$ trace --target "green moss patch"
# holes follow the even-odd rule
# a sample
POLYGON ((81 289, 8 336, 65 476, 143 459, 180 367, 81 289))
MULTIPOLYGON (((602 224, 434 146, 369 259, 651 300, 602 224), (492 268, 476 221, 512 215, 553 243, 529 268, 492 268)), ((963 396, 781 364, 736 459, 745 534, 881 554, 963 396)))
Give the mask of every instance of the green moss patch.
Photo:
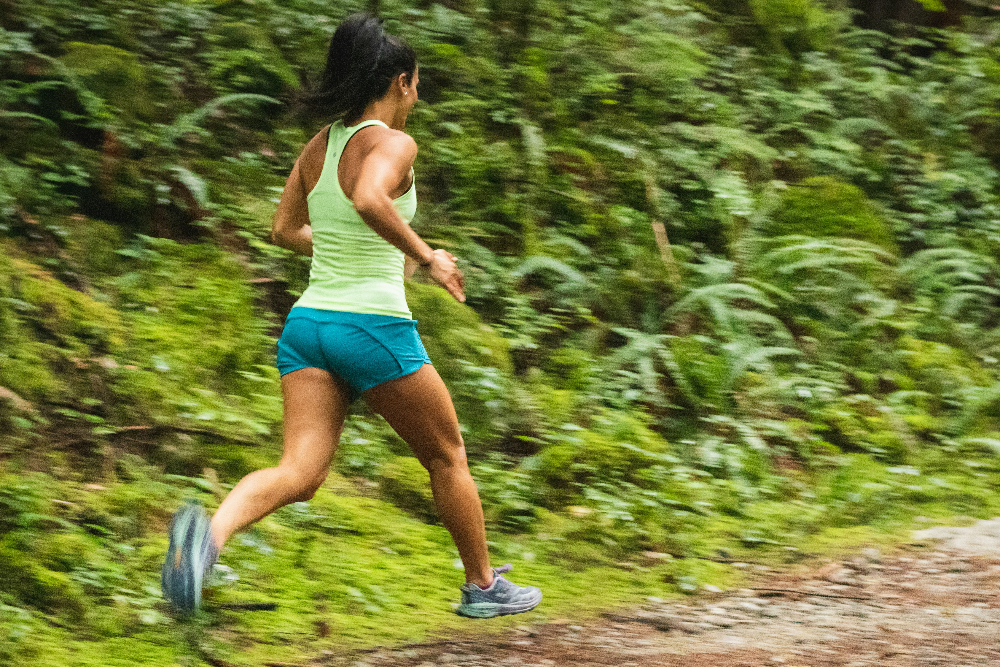
POLYGON ((65 45, 66 52, 60 59, 61 63, 82 80, 90 90, 123 112, 143 117, 151 116, 154 108, 150 91, 151 79, 145 67, 139 60, 136 54, 109 45, 78 42, 70 42, 65 45))
POLYGON ((808 177, 798 184, 792 184, 783 196, 781 204, 767 233, 771 236, 796 235, 849 238, 874 244, 895 254, 896 246, 890 227, 881 217, 873 204, 858 187, 827 176, 808 177))

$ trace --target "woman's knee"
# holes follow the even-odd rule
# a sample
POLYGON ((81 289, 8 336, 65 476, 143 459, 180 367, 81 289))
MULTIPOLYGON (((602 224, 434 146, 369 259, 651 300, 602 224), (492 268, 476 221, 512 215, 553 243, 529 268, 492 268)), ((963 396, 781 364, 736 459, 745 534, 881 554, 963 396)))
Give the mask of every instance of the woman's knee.
POLYGON ((455 469, 468 469, 466 450, 462 439, 459 435, 454 442, 445 443, 438 447, 432 452, 420 458, 421 463, 431 474, 438 470, 455 469))
POLYGON ((302 487, 297 495, 294 497, 293 502, 305 502, 313 499, 316 493, 323 483, 321 481, 317 483, 302 487))
POLYGON ((320 471, 300 468, 293 465, 286 465, 286 483, 289 491, 293 498, 292 502, 301 502, 311 500, 327 478, 328 470, 320 471))

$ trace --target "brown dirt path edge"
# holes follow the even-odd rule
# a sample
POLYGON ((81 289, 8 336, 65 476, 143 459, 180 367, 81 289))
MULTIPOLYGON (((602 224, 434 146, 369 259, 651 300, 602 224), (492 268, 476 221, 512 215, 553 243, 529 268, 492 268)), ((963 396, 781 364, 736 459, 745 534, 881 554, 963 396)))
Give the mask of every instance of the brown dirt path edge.
POLYGON ((974 667, 1000 665, 1000 548, 988 554, 963 550, 952 541, 935 548, 909 548, 885 561, 874 549, 846 561, 833 562, 807 572, 760 574, 749 588, 677 601, 651 600, 640 608, 606 615, 600 620, 578 625, 565 621, 532 626, 530 614, 525 616, 525 624, 503 636, 461 637, 398 648, 346 655, 325 655, 303 664, 360 667, 437 667, 444 664, 471 667, 761 667, 921 667, 925 666, 974 667))

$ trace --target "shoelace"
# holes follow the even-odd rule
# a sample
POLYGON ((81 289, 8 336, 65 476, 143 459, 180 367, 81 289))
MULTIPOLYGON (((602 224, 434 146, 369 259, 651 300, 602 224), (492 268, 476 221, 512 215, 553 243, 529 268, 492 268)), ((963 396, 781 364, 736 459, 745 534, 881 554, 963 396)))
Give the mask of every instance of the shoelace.
POLYGON ((497 568, 493 568, 494 573, 498 575, 508 572, 512 570, 513 566, 512 564, 506 564, 497 568))

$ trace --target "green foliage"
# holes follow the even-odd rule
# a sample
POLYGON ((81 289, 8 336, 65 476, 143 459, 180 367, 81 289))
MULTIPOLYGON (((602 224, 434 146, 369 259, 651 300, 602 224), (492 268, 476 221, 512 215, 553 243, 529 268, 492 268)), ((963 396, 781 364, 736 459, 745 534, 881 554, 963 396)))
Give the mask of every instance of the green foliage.
POLYGON ((202 126, 206 119, 213 115, 218 114, 223 107, 236 103, 244 103, 249 102, 265 104, 276 104, 277 100, 271 97, 254 93, 234 93, 220 96, 211 100, 193 111, 180 115, 169 125, 163 127, 158 138, 159 147, 169 150, 173 149, 180 138, 192 134, 202 138, 207 138, 211 137, 211 131, 202 126))
POLYGON ((117 274, 120 264, 120 256, 118 252, 124 245, 122 230, 117 226, 82 216, 74 216, 66 221, 67 235, 66 252, 72 262, 84 275, 96 279, 117 274))
POLYGON ((472 470, 483 505, 488 524, 510 532, 520 533, 530 530, 537 520, 539 510, 536 504, 536 494, 534 480, 531 473, 523 469, 512 467, 506 457, 494 452, 488 460, 477 463, 472 470))
POLYGON ((878 402, 868 396, 856 395, 846 397, 825 407, 819 416, 826 428, 824 439, 846 450, 860 449, 869 453, 876 459, 892 465, 898 465, 908 462, 910 451, 915 439, 902 419, 888 411, 881 410, 878 402))
POLYGON ((422 322, 420 330, 429 354, 444 378, 457 378, 463 361, 479 366, 488 366, 509 373, 511 369, 507 342, 481 321, 480 317, 470 308, 459 303, 440 287, 411 282, 406 285, 408 303, 415 318, 422 322))
POLYGON ((126 271, 113 281, 130 333, 121 359, 132 368, 124 370, 114 388, 117 393, 132 399, 123 403, 123 418, 134 419, 147 415, 158 423, 179 419, 221 425, 247 436, 268 434, 280 416, 276 373, 268 362, 266 322, 254 309, 254 295, 243 268, 233 256, 206 244, 184 245, 168 240, 143 237, 132 247, 120 253, 130 258, 126 271))
POLYGON ((5 297, 8 303, 18 300, 17 309, 26 314, 25 318, 41 333, 65 348, 71 349, 75 346, 90 345, 97 351, 113 351, 121 347, 123 331, 118 313, 109 306, 64 285, 43 269, 6 251, 0 258, 0 270, 5 281, 5 297))
MULTIPOLYGON (((491 531, 504 530, 491 548, 527 560, 561 586, 599 565, 633 563, 648 549, 677 557, 651 575, 608 568, 589 575, 691 591, 712 572, 690 557, 721 548, 777 552, 832 528, 883 527, 913 512, 985 512, 995 505, 1000 353, 1000 280, 995 259, 1000 222, 1000 45, 995 18, 972 18, 961 28, 896 36, 850 26, 848 13, 816 0, 723 0, 610 3, 467 0, 443 5, 383 4, 389 28, 415 46, 421 68, 421 100, 407 126, 421 147, 416 169, 422 209, 414 228, 433 245, 454 251, 466 276, 467 306, 427 283, 410 282, 406 294, 430 356, 452 393, 491 531)), ((282 314, 306 283, 309 263, 267 243, 276 197, 302 146, 327 119, 306 117, 291 101, 317 81, 330 32, 348 10, 311 2, 75 2, 12 0, 0 23, 0 418, 0 471, 0 516, 0 560, 20 566, 0 575, 0 660, 39 661, 30 648, 66 625, 95 646, 157 626, 156 646, 172 622, 162 614, 155 579, 168 513, 184 495, 218 492, 278 457, 281 405, 273 346, 282 314)), ((436 520, 426 472, 386 423, 360 412, 345 427, 335 475, 313 502, 289 508, 231 546, 233 572, 255 566, 255 587, 297 601, 282 619, 298 632, 328 613, 358 638, 391 635, 385 617, 427 627, 388 587, 416 569, 455 574, 444 529, 411 521, 393 506, 436 520), (374 479, 388 503, 371 499, 374 479)), ((267 630, 220 616, 219 625, 257 639, 267 630)), ((434 605, 453 595, 453 583, 440 573, 434 605)), ((234 579, 217 592, 239 598, 248 584, 234 579)), ((185 662, 163 647, 161 664, 185 662)))
POLYGON ((468 447, 473 451, 482 451, 519 428, 519 418, 526 413, 516 411, 518 395, 509 376, 512 368, 508 342, 482 321, 473 309, 458 302, 440 287, 408 281, 406 288, 408 303, 429 356, 437 371, 449 386, 460 420, 464 428, 468 447))
MULTIPOLYGON (((120 564, 134 548, 128 544, 152 524, 160 526, 165 522, 164 503, 173 503, 177 495, 159 479, 159 474, 142 461, 130 463, 131 475, 125 483, 101 490, 106 496, 86 492, 78 485, 58 481, 46 475, 0 475, 0 504, 4 509, 5 520, 0 523, 0 553, 7 566, 0 576, 0 595, 20 608, 38 610, 84 631, 115 634, 132 622, 139 625, 162 622, 165 618, 151 607, 155 602, 148 592, 137 593, 133 589, 148 575, 130 570, 139 564, 132 561, 127 569, 120 564), (152 513, 144 513, 142 508, 155 508, 152 513), (150 484, 156 477, 160 487, 150 484), (64 500, 68 496, 76 502, 64 500)), ((21 619, 31 618, 28 612, 21 619)))
POLYGON ((55 402, 68 399, 78 390, 86 397, 92 390, 80 386, 82 378, 71 369, 80 367, 82 360, 120 352, 123 346, 125 331, 120 314, 109 305, 68 287, 39 266, 20 258, 12 246, 2 245, 0 249, 0 342, 4 351, 0 354, 0 384, 28 401, 45 400, 55 402))
POLYGON ((960 247, 926 249, 913 254, 900 265, 900 276, 903 287, 912 293, 913 303, 908 307, 923 314, 920 333, 933 339, 960 340, 996 321, 996 298, 1000 293, 996 287, 997 279, 996 267, 991 258, 960 247))
POLYGON ((14 540, 7 538, 0 545, 0 556, 7 566, 0 576, 0 590, 12 595, 28 605, 50 612, 61 612, 72 620, 79 621, 84 612, 85 606, 81 588, 64 572, 54 571, 39 564, 28 549, 16 549, 5 544, 14 540))
POLYGON ((150 117, 154 110, 149 73, 134 53, 110 45, 70 42, 65 45, 65 53, 59 60, 74 76, 79 77, 87 88, 123 113, 144 118, 150 117))
POLYGON ((549 505, 557 508, 568 503, 578 494, 580 489, 596 482, 637 482, 644 468, 657 463, 669 462, 670 458, 665 456, 666 444, 657 438, 642 421, 627 413, 619 417, 615 415, 598 415, 590 429, 584 430, 571 424, 564 425, 562 434, 553 434, 553 443, 540 452, 535 466, 540 481, 552 488, 551 492, 542 491, 539 495, 545 499, 549 505))
MULTIPOLYGON (((620 559, 642 550, 665 551, 678 554, 687 553, 692 547, 687 534, 698 522, 699 516, 709 512, 711 494, 698 483, 698 473, 685 466, 678 457, 670 453, 667 444, 649 428, 648 419, 638 413, 608 411, 595 415, 587 430, 573 424, 565 424, 559 432, 549 433, 545 447, 536 455, 524 460, 519 468, 508 473, 510 480, 506 485, 487 484, 484 491, 487 507, 501 513, 507 524, 528 523, 535 517, 525 511, 525 499, 557 511, 566 508, 576 517, 567 534, 567 538, 599 545, 603 557, 620 559)), ((563 555, 569 565, 582 566, 576 557, 595 558, 593 551, 585 550, 583 554, 567 553, 563 555)))
POLYGON ((259 26, 238 22, 222 24, 213 36, 213 48, 208 57, 210 63, 208 74, 221 89, 237 92, 250 92, 274 97, 280 95, 284 88, 298 85, 298 80, 292 68, 285 60, 264 29, 259 26))
POLYGON ((938 414, 963 403, 963 393, 975 388, 982 390, 989 386, 992 381, 992 374, 973 359, 968 353, 945 344, 905 337, 900 340, 899 355, 903 361, 905 372, 915 380, 915 388, 925 393, 927 400, 926 409, 933 414, 938 414))
POLYGON ((895 310, 895 303, 879 288, 889 282, 886 263, 892 260, 891 255, 873 244, 845 239, 818 239, 800 236, 770 238, 763 246, 768 249, 756 257, 751 269, 769 292, 780 298, 783 306, 797 316, 798 324, 817 338, 838 337, 856 340, 871 335, 895 310))
POLYGON ((820 51, 825 50, 841 25, 838 17, 817 0, 750 0, 750 6, 755 19, 764 29, 770 40, 770 47, 785 50, 792 55, 799 56, 809 51, 820 51))
POLYGON ((409 511, 422 520, 431 523, 437 522, 438 518, 431 491, 428 472, 415 457, 408 456, 396 456, 382 466, 379 481, 381 491, 386 498, 398 506, 409 511))
POLYGON ((890 229, 880 217, 862 190, 850 184, 841 182, 831 177, 809 177, 788 189, 782 200, 781 207, 774 213, 774 221, 768 231, 771 236, 800 235, 849 238, 874 244, 892 252, 896 249, 890 229))
POLYGON ((899 487, 890 482, 891 474, 868 459, 860 456, 851 456, 827 481, 826 485, 821 488, 820 498, 830 505, 829 515, 834 526, 870 524, 894 511, 897 506, 899 487))

